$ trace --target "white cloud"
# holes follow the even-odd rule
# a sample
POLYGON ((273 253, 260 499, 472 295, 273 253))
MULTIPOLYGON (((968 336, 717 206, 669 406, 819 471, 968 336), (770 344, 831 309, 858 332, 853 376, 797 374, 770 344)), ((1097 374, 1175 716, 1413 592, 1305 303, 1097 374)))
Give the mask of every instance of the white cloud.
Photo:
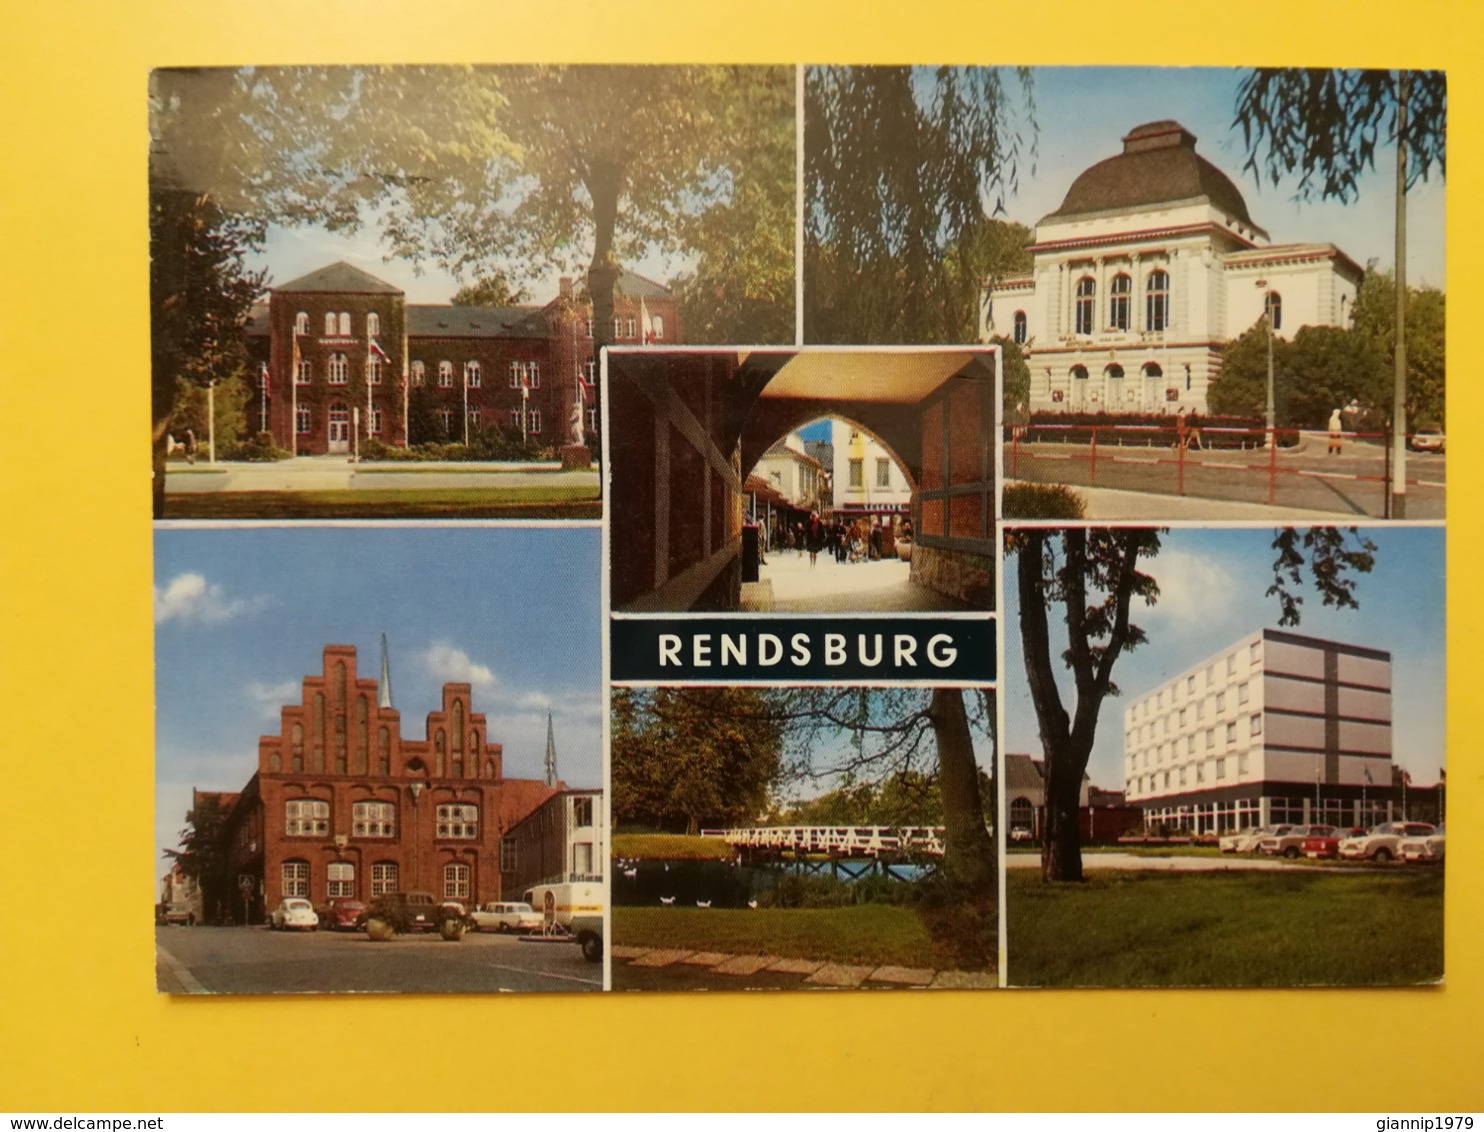
POLYGON ((1233 611, 1237 585, 1233 576, 1218 559, 1180 550, 1162 550, 1147 568, 1159 581, 1159 599, 1153 608, 1141 609, 1137 600, 1131 614, 1133 621, 1160 619, 1175 622, 1177 629, 1186 628, 1207 631, 1224 623, 1233 611))
POLYGON ((174 621, 203 624, 215 624, 258 611, 266 602, 265 598, 229 597, 220 584, 208 582, 202 575, 195 573, 184 573, 176 576, 162 589, 158 586, 154 586, 154 617, 156 625, 174 621))
POLYGON ((279 684, 269 685, 258 682, 250 683, 246 689, 246 696, 257 705, 263 717, 275 720, 279 718, 281 706, 298 702, 301 685, 299 681, 290 680, 279 684))
POLYGON ((421 660, 427 672, 440 682, 468 683, 475 687, 493 688, 499 682, 489 667, 472 661, 465 651, 444 644, 435 644, 422 653, 421 660))

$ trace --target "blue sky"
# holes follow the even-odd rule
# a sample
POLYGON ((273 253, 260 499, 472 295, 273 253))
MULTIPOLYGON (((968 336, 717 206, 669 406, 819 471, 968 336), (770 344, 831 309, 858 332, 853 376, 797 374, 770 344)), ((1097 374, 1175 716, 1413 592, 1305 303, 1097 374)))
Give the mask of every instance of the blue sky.
MULTIPOLYGON (((1313 241, 1334 243, 1363 266, 1372 258, 1388 270, 1394 260, 1392 149, 1379 151, 1377 171, 1362 180, 1358 202, 1348 206, 1330 202, 1301 204, 1292 200, 1297 181, 1259 185, 1242 172, 1242 136, 1231 126, 1240 71, 1222 68, 1134 67, 1041 67, 1035 69, 1036 116, 1040 128, 1037 160, 1021 169, 1021 192, 1005 201, 1007 218, 1031 225, 1058 206, 1075 176, 1097 161, 1121 152, 1121 137, 1137 124, 1173 117, 1198 136, 1197 150, 1235 180, 1255 222, 1267 229, 1274 243, 1313 241)), ((418 270, 402 261, 386 262, 373 224, 352 238, 315 228, 271 229, 265 251, 249 259, 253 267, 270 269, 273 283, 280 284, 342 258, 404 289, 410 303, 446 303, 459 282, 429 263, 418 270)), ((1413 283, 1444 287, 1444 187, 1436 178, 1409 194, 1409 277, 1413 283)), ((686 260, 653 255, 629 266, 662 282, 691 266, 686 260)), ((555 295, 559 272, 551 271, 531 287, 533 301, 544 302, 555 295)))
MULTIPOLYGON (((1317 241, 1334 243, 1363 266, 1374 257, 1384 270, 1394 263, 1394 148, 1378 150, 1376 171, 1362 178, 1358 200, 1352 205, 1294 202, 1297 180, 1259 184, 1241 170, 1245 157, 1240 130, 1232 128, 1237 86, 1243 72, 1224 68, 1044 67, 1035 70, 1036 117, 1040 127, 1035 175, 1022 169, 1020 194, 1006 201, 1006 217, 1030 225, 1057 208, 1075 177, 1090 165, 1122 151, 1121 137, 1137 125, 1172 117, 1197 136, 1197 151, 1235 181, 1255 222, 1268 230, 1273 243, 1317 241)), ((1408 196, 1408 273, 1411 283, 1444 287, 1444 188, 1434 173, 1434 180, 1417 186, 1408 196)))
POLYGON ((324 644, 356 645, 359 673, 377 675, 381 633, 388 637, 393 691, 405 738, 423 738, 426 713, 439 707, 443 682, 471 682, 474 710, 487 713, 489 740, 502 743, 507 777, 542 776, 548 709, 553 715, 559 771, 571 786, 601 785, 601 695, 599 530, 595 529, 330 527, 304 529, 158 530, 155 539, 156 705, 156 850, 176 845, 193 788, 238 791, 255 771, 258 735, 277 733, 279 706, 298 701, 301 677, 320 672, 324 644))
MULTIPOLYGON (((1271 529, 1203 530, 1177 529, 1163 535, 1161 552, 1145 569, 1160 582, 1161 596, 1155 606, 1134 605, 1132 619, 1148 633, 1148 643, 1118 659, 1113 678, 1125 694, 1104 701, 1089 772, 1095 786, 1123 789, 1122 713, 1127 703, 1259 628, 1277 628, 1278 606, 1264 593, 1271 580, 1271 529)), ((1391 652, 1394 759, 1422 786, 1434 783, 1445 758, 1445 637, 1444 532, 1439 528, 1369 528, 1362 530, 1378 547, 1373 572, 1357 576, 1359 610, 1339 611, 1324 608, 1312 590, 1305 590, 1302 623, 1290 631, 1391 652)), ((1013 579, 1013 560, 1007 560, 1005 627, 1005 674, 1006 751, 1042 755, 1026 679, 1018 626, 1019 605, 1013 579)), ((1052 612, 1052 649, 1058 656, 1065 647, 1065 623, 1052 612)), ((1058 663, 1058 679, 1069 711, 1074 704, 1068 669, 1058 663)))

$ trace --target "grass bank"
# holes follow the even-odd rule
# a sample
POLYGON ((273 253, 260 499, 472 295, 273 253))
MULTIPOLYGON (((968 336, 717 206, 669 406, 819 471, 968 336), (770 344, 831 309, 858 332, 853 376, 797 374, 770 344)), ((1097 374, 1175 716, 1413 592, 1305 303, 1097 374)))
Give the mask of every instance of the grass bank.
POLYGON ((611 850, 614 857, 632 860, 729 860, 735 855, 729 844, 720 837, 705 837, 674 834, 620 833, 612 836, 611 850))
POLYGON ((1340 875, 1309 870, 1206 872, 1093 872, 1083 885, 1044 885, 1033 871, 1007 873, 1008 985, 1017 986, 1211 986, 1410 985, 1435 981, 1443 976, 1443 871, 1420 870, 1340 875))
POLYGON ((443 518, 600 519, 602 503, 593 487, 576 486, 386 490, 346 490, 183 493, 166 496, 165 515, 166 519, 214 519, 443 518))
POLYGON ((744 954, 764 954, 850 964, 890 964, 914 967, 938 967, 939 962, 932 938, 919 916, 909 907, 886 905, 862 905, 839 908, 771 909, 723 909, 615 907, 611 915, 614 944, 744 954))

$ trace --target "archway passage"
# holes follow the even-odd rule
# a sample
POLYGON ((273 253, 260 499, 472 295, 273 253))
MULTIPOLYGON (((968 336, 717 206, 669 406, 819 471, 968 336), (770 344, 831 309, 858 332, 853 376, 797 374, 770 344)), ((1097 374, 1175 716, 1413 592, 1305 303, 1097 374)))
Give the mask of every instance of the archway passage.
POLYGON ((616 611, 721 611, 741 609, 744 562, 744 469, 750 469, 777 438, 814 419, 835 416, 857 422, 895 456, 914 486, 910 511, 914 537, 910 579, 943 597, 942 607, 990 609, 993 589, 987 563, 994 562, 994 412, 998 351, 990 350, 611 352, 608 363, 612 607, 616 611))

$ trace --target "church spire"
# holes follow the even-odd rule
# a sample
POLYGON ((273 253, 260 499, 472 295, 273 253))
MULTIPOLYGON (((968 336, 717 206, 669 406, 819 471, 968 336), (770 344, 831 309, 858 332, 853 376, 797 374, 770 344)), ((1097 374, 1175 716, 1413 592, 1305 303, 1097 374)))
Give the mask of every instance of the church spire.
POLYGON ((548 712, 548 730, 545 757, 545 782, 547 786, 555 786, 558 780, 556 750, 551 712, 548 712))
POLYGON ((378 686, 378 707, 390 709, 393 705, 390 673, 389 668, 389 657, 387 639, 384 632, 381 636, 381 668, 378 686))

